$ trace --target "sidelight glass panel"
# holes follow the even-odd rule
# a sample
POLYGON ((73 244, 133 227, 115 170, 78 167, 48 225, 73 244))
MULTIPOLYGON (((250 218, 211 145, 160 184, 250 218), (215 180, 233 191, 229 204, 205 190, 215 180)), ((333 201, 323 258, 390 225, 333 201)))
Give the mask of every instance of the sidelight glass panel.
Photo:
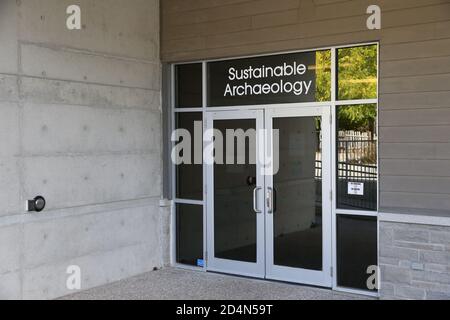
POLYGON ((372 99, 377 98, 377 68, 378 66, 377 45, 371 45, 367 46, 363 46, 337 49, 337 70, 337 82, 338 100, 372 99))
POLYGON ((176 204, 176 244, 177 248, 176 253, 176 259, 178 263, 197 266, 201 266, 203 261, 203 206, 186 204, 176 204))
MULTIPOLYGON (((215 152, 214 177, 214 237, 215 257, 230 260, 249 262, 256 262, 257 258, 257 215, 253 209, 253 191, 256 185, 256 166, 255 162, 256 154, 256 120, 238 119, 240 120, 214 120, 214 128, 220 131, 224 137, 236 130, 242 130, 247 136, 239 136, 241 140, 235 139, 233 145, 223 142, 222 147, 219 143, 220 139, 216 138, 214 142, 215 152), (223 157, 220 156, 219 150, 223 150, 223 157)), ((227 142, 233 141, 227 137, 227 142)))
POLYGON ((321 117, 293 117, 291 118, 274 118, 273 123, 273 129, 279 129, 279 171, 274 175, 275 209, 273 214, 274 232, 274 261, 275 265, 314 270, 322 270, 323 263, 322 258, 322 186, 321 117))
POLYGON ((374 282, 369 278, 374 272, 367 269, 371 266, 377 266, 377 217, 345 215, 337 215, 337 280, 338 286, 364 290, 374 290, 373 288, 369 288, 368 284, 373 286, 374 282))
POLYGON ((338 122, 337 127, 337 144, 336 148, 337 172, 336 186, 337 190, 337 208, 341 209, 354 210, 377 211, 378 178, 377 163, 377 145, 378 137, 376 129, 377 113, 377 106, 373 104, 366 105, 342 106, 337 107, 338 122))
MULTIPOLYGON (((189 134, 190 143, 185 145, 190 146, 190 150, 184 149, 180 151, 179 156, 184 160, 182 164, 176 165, 176 196, 178 199, 201 200, 203 199, 203 178, 202 155, 202 148, 203 144, 202 135, 202 113, 184 113, 176 113, 176 129, 185 129, 189 134), (195 127, 197 127, 197 132, 195 132, 195 127)), ((183 136, 182 134, 176 144, 183 143, 183 136)))
POLYGON ((196 64, 184 64, 175 66, 175 108, 185 108, 202 107, 202 66, 201 62, 196 64))

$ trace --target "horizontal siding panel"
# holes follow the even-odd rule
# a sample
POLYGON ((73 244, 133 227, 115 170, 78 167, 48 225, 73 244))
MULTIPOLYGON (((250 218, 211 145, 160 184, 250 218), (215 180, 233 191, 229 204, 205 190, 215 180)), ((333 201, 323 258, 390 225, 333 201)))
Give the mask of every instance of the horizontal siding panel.
POLYGON ((417 42, 387 45, 380 45, 380 59, 382 62, 386 61, 408 59, 423 58, 445 56, 450 56, 450 38, 446 38, 448 39, 443 39, 428 41, 417 42))
POLYGON ((393 143, 381 142, 379 146, 379 154, 380 158, 387 159, 411 159, 434 160, 450 160, 450 143, 393 143))
POLYGON ((296 10, 290 10, 286 11, 259 15, 251 17, 252 21, 252 29, 258 29, 276 26, 295 24, 299 22, 299 12, 296 10))
MULTIPOLYGON (((296 7, 281 1, 281 6, 275 9, 261 12, 254 2, 241 4, 247 6, 253 4, 253 10, 246 15, 237 7, 232 16, 223 15, 228 9, 236 6, 228 6, 224 8, 212 8, 221 11, 215 18, 205 18, 214 13, 203 13, 200 20, 190 16, 197 14, 198 10, 186 15, 190 20, 185 23, 180 23, 180 15, 174 16, 174 24, 170 23, 171 17, 164 17, 168 21, 164 30, 170 30, 172 24, 180 27, 168 33, 164 31, 164 39, 178 38, 176 30, 183 28, 197 30, 209 30, 208 26, 213 20, 217 23, 222 20, 240 17, 250 17, 256 21, 251 32, 244 32, 240 33, 235 31, 246 31, 246 27, 240 28, 223 20, 224 26, 215 37, 207 38, 206 43, 208 48, 224 47, 261 42, 261 38, 266 41, 293 40, 306 37, 313 37, 350 32, 357 32, 366 30, 366 22, 367 16, 365 12, 366 5, 355 11, 359 15, 353 16, 333 14, 331 21, 325 14, 318 15, 316 19, 311 18, 311 13, 320 9, 311 8, 307 10, 300 9, 301 21, 306 23, 292 25, 293 31, 280 29, 276 30, 267 30, 267 26, 277 26, 281 24, 289 24, 296 20, 296 7), (287 17, 284 22, 280 18, 283 14, 287 17), (269 34, 276 36, 263 38, 269 34), (308 18, 302 16, 303 11, 308 18), (286 13, 279 12, 284 9, 286 13), (263 23, 256 22, 261 20, 263 23)), ((450 11, 450 4, 447 4, 384 12, 383 17, 383 28, 381 34, 390 34, 393 27, 415 24, 420 24, 440 21, 449 19, 447 11, 450 11)), ((436 26, 430 26, 426 36, 421 38, 435 38, 436 26)), ((175 52, 172 48, 163 41, 164 52, 175 52)), ((209 32, 201 31, 195 35, 188 31, 186 36, 200 36, 209 32)), ((404 42, 404 31, 399 31, 400 35, 397 40, 404 42)), ((410 35, 417 37, 417 30, 411 30, 410 35)), ((444 25, 440 28, 444 31, 449 29, 444 25)), ((359 7, 359 5, 352 4, 353 7, 359 7)), ((338 10, 332 12, 347 12, 338 10)), ((199 47, 192 50, 199 50, 199 47)))
MULTIPOLYGON (((228 45, 206 49, 202 46, 197 47, 183 46, 186 41, 185 37, 170 36, 164 35, 165 40, 162 47, 163 60, 170 61, 195 60, 236 56, 268 52, 277 52, 285 50, 296 50, 351 43, 355 43, 381 40, 380 55, 382 62, 380 71, 386 70, 384 66, 385 61, 393 60, 392 54, 396 62, 404 55, 405 59, 427 58, 431 56, 428 50, 418 55, 408 49, 395 52, 396 48, 392 49, 388 47, 393 45, 410 47, 412 42, 422 41, 424 49, 428 40, 439 40, 438 46, 439 50, 437 56, 450 55, 450 50, 442 49, 442 40, 445 44, 450 36, 450 22, 392 28, 384 28, 380 30, 369 30, 362 28, 358 31, 319 35, 300 35, 299 30, 308 28, 304 25, 296 25, 291 29, 296 30, 294 35, 284 40, 260 41, 240 41, 236 43, 229 41, 228 45), (170 41, 174 39, 180 39, 180 42, 170 41), (384 51, 387 46, 389 51, 384 51)), ((190 28, 203 29, 198 34, 215 34, 207 30, 209 25, 199 24, 176 28, 190 28)), ((228 32, 222 32, 217 34, 226 38, 228 32)), ((240 26, 235 26, 231 30, 233 35, 240 26)), ((252 40, 252 35, 259 32, 253 31, 248 38, 252 40)), ((192 38, 187 40, 196 42, 199 38, 192 38)), ((226 24, 229 20, 219 21, 226 24)), ((326 25, 328 30, 334 29, 326 25)), ((201 40, 206 43, 206 38, 201 40)), ((215 24, 220 22, 211 22, 215 24)))
POLYGON ((168 4, 163 4, 164 21, 169 25, 188 25, 194 23, 202 23, 210 21, 220 20, 244 16, 253 16, 264 13, 273 13, 288 9, 298 8, 303 22, 307 22, 323 20, 329 20, 357 16, 366 15, 366 9, 370 4, 379 4, 383 11, 384 26, 389 27, 399 25, 399 23, 408 24, 412 21, 416 23, 420 23, 441 21, 445 15, 447 0, 411 0, 407 1, 401 0, 367 1, 348 1, 337 3, 333 3, 326 5, 317 5, 317 3, 308 1, 291 0, 277 1, 275 6, 263 1, 244 1, 232 0, 221 3, 214 1, 207 3, 200 1, 187 5, 192 1, 188 1, 182 6, 186 7, 182 10, 170 9, 170 4, 174 1, 169 1, 168 4), (185 13, 180 16, 180 11, 185 13))
MULTIPOLYGON (((305 48, 310 48, 348 43, 366 42, 379 39, 384 40, 385 34, 395 33, 397 28, 386 28, 386 31, 368 31, 365 26, 367 15, 360 16, 331 21, 323 21, 301 24, 293 24, 277 21, 271 23, 269 19, 266 24, 273 24, 277 27, 267 27, 262 29, 250 30, 244 26, 235 25, 226 32, 215 32, 209 31, 208 24, 197 24, 186 26, 187 30, 191 28, 204 30, 195 34, 189 31, 181 31, 188 33, 187 38, 183 37, 180 41, 171 41, 178 35, 166 36, 163 45, 163 58, 167 61, 175 61, 177 56, 187 57, 194 60, 246 54, 251 54, 264 52, 264 46, 268 43, 283 41, 288 43, 287 47, 293 50, 305 48), (235 52, 234 47, 245 48, 253 45, 255 49, 235 52), (224 54, 214 54, 211 49, 223 48, 224 54), (172 54, 182 52, 178 55, 172 54)), ((430 57, 430 53, 426 50, 426 43, 422 44, 423 48, 415 49, 409 49, 417 46, 410 43, 402 43, 401 45, 395 44, 381 46, 380 59, 383 61, 404 58, 430 57)), ((422 35, 412 30, 409 42, 416 39, 425 40, 440 38, 434 30, 422 35)), ((444 49, 449 39, 440 39, 434 46, 439 47, 438 56, 445 55, 450 55, 450 49, 444 49)), ((388 42, 403 42, 407 39, 401 36, 402 32, 398 31, 398 38, 388 37, 388 42)), ((278 49, 276 45, 273 52, 286 49, 278 49)), ((432 25, 429 30, 436 28, 432 25)), ((221 22, 225 24, 229 22, 225 21, 221 22)), ((179 29, 184 29, 180 25, 179 29)))
POLYGON ((444 4, 425 6, 415 8, 398 10, 394 11, 385 11, 386 8, 381 7, 382 9, 382 27, 388 27, 404 25, 420 24, 433 22, 444 21, 449 20, 450 4, 447 0, 444 4))
POLYGON ((380 173, 382 177, 387 175, 392 176, 411 176, 446 177, 450 177, 450 160, 411 160, 403 159, 399 160, 395 159, 381 159, 380 164, 380 173))
POLYGON ((440 108, 442 107, 447 108, 450 103, 450 91, 444 92, 414 92, 402 93, 380 94, 380 109, 382 113, 386 110, 400 110, 404 109, 425 108, 440 108))
POLYGON ((386 142, 409 143, 415 142, 440 143, 444 142, 446 143, 450 142, 450 126, 421 126, 415 127, 380 127, 380 141, 386 142))
POLYGON ((448 4, 448 0, 406 0, 408 1, 402 0, 384 0, 372 1, 370 0, 365 3, 372 4, 379 4, 383 11, 392 10, 401 10, 409 8, 418 7, 431 6, 439 4, 448 4))
POLYGON ((256 1, 246 2, 230 6, 224 6, 192 11, 187 14, 171 13, 165 13, 165 22, 171 25, 184 25, 196 23, 201 23, 220 20, 254 15, 299 8, 299 0, 285 0, 281 1, 265 0, 260 0, 256 1))
POLYGON ((444 21, 442 22, 435 22, 424 24, 416 24, 405 26, 398 27, 384 28, 380 39, 384 45, 389 44, 407 43, 410 42, 424 41, 436 39, 441 39, 450 38, 450 21, 444 21))
POLYGON ((203 49, 206 49, 206 45, 205 38, 203 37, 198 37, 194 38, 185 38, 181 39, 167 40, 166 43, 168 44, 168 48, 171 48, 172 51, 177 52, 183 51, 186 52, 195 51, 203 49))
POLYGON ((424 177, 396 176, 382 176, 380 179, 380 190, 383 192, 396 192, 419 193, 447 194, 450 196, 450 177, 424 177))
POLYGON ((349 33, 368 30, 366 24, 367 16, 364 10, 360 15, 351 17, 345 17, 331 20, 308 22, 310 23, 301 24, 298 28, 306 30, 307 37, 315 37, 333 34, 349 33))
POLYGON ((450 5, 447 0, 399 0, 369 1, 365 0, 363 1, 349 1, 338 4, 323 6, 317 6, 313 8, 312 13, 307 14, 308 19, 302 21, 309 21, 328 20, 340 18, 346 18, 354 16, 366 15, 366 11, 369 5, 378 4, 382 10, 382 28, 390 28, 398 26, 427 23, 448 20, 448 13, 450 9, 450 5))
POLYGON ((337 4, 318 6, 312 6, 310 2, 302 2, 300 9, 300 13, 303 18, 301 22, 307 22, 328 20, 329 24, 332 25, 332 20, 338 19, 364 15, 367 19, 366 9, 373 4, 378 4, 382 10, 382 28, 389 28, 399 26, 428 23, 448 20, 447 12, 450 10, 450 5, 447 0, 392 0, 376 1, 364 0, 362 1, 348 1, 337 4))
POLYGON ((169 26, 163 30, 163 36, 167 39, 177 39, 196 38, 209 35, 220 33, 224 30, 227 30, 227 33, 248 30, 252 28, 252 17, 240 17, 232 19, 225 20, 215 21, 202 24, 193 24, 185 26, 169 26))
MULTIPOLYGON (((364 13, 359 16, 341 18, 333 20, 317 21, 290 26, 289 28, 283 29, 256 30, 246 33, 239 33, 230 35, 226 34, 220 34, 207 41, 208 45, 210 41, 214 42, 209 47, 233 45, 239 45, 258 42, 285 39, 294 39, 316 37, 333 34, 337 34, 357 32, 366 30, 366 21, 367 17, 364 13), (275 34, 273 39, 266 34, 275 34)), ((395 11, 395 16, 391 19, 397 22, 393 26, 399 25, 399 13, 395 11)), ((450 10, 450 6, 433 8, 437 12, 442 12, 442 10, 450 10)), ((421 8, 415 8, 414 13, 420 19, 422 10, 421 8)), ((390 27, 385 21, 384 28, 390 27)), ((380 34, 388 33, 391 29, 384 32, 380 34)), ((399 37, 398 41, 405 41, 399 37)), ((434 30, 431 34, 435 34, 434 30)), ((426 22, 426 19, 421 22, 426 22)), ((435 26, 431 28, 435 29, 435 26)), ((447 14, 447 19, 449 18, 447 14)))
MULTIPOLYGON (((330 38, 334 38, 336 43, 336 37, 331 34, 337 35, 346 34, 347 40, 353 32, 367 31, 366 24, 366 16, 357 16, 359 17, 344 18, 331 22, 327 21, 323 21, 308 23, 297 25, 292 25, 277 27, 226 34, 220 34, 208 37, 206 41, 207 48, 212 48, 238 46, 263 43, 284 40, 289 40, 293 41, 305 38, 313 38, 323 36, 330 38)), ((322 46, 327 42, 323 41, 315 41, 322 46)), ((374 36, 375 32, 367 32, 370 36, 374 36)))
POLYGON ((315 0, 314 2, 318 5, 325 5, 332 4, 336 4, 344 2, 346 2, 349 0, 315 0))
POLYGON ((350 33, 320 37, 307 38, 292 40, 293 39, 274 41, 262 42, 254 44, 235 45, 231 46, 214 48, 204 48, 193 51, 181 50, 170 52, 163 52, 166 62, 175 62, 206 59, 213 59, 227 57, 236 57, 255 54, 274 53, 285 51, 291 51, 316 48, 327 46, 340 45, 344 43, 358 43, 370 41, 375 41, 377 38, 378 31, 369 31, 367 30, 362 32, 350 33))
POLYGON ((163 13, 170 13, 175 12, 180 13, 190 11, 219 7, 238 4, 247 2, 250 0, 163 0, 162 3, 163 13))
POLYGON ((412 92, 445 91, 450 91, 450 73, 446 74, 429 75, 421 76, 416 76, 400 77, 381 79, 380 84, 380 90, 381 94, 386 93, 412 92))
MULTIPOLYGON (((415 59, 400 61, 387 61, 383 63, 382 68, 380 72, 381 81, 385 81, 383 79, 394 77, 409 76, 415 76, 437 74, 450 73, 450 55, 445 57, 436 57, 420 59, 415 59)), ((450 23, 449 28, 450 30, 450 23)))
POLYGON ((448 108, 438 109, 427 109, 405 110, 383 111, 380 116, 380 125, 383 126, 426 126, 449 125, 449 135, 450 133, 450 104, 448 108))
POLYGON ((450 207, 450 198, 448 195, 434 194, 401 193, 393 192, 381 192, 380 195, 381 207, 394 208, 411 208, 418 209, 431 210, 448 211, 450 207))
POLYGON ((209 36, 206 41, 207 48, 216 48, 254 44, 284 40, 287 40, 306 37, 306 29, 301 29, 296 25, 282 26, 264 29, 264 31, 258 30, 254 30, 225 34, 221 34, 209 36))

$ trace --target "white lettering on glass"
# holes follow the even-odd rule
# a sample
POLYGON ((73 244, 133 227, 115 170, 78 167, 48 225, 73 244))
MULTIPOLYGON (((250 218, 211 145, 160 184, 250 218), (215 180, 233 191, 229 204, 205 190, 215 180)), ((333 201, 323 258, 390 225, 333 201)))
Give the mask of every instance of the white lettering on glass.
MULTIPOLYGON (((281 78, 279 81, 272 83, 265 83, 249 84, 248 82, 238 85, 232 85, 229 83, 225 86, 224 97, 247 96, 258 95, 281 94, 293 94, 297 96, 303 95, 307 95, 310 91, 312 84, 312 80, 304 81, 305 80, 300 80, 292 82, 281 78)), ((245 80, 250 80, 270 78, 279 78, 295 76, 302 76, 306 73, 308 69, 306 65, 300 63, 295 62, 291 63, 284 63, 281 65, 275 67, 263 66, 256 68, 252 66, 239 70, 233 67, 228 68, 228 81, 245 80)))

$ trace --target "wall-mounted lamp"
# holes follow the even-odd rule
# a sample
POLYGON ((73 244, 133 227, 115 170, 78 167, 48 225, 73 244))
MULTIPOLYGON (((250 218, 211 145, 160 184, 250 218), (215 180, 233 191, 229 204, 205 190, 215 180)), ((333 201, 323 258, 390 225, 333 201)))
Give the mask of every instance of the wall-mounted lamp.
POLYGON ((28 200, 27 205, 27 211, 30 212, 39 212, 43 211, 46 205, 46 201, 44 197, 40 196, 36 196, 33 200, 28 200))

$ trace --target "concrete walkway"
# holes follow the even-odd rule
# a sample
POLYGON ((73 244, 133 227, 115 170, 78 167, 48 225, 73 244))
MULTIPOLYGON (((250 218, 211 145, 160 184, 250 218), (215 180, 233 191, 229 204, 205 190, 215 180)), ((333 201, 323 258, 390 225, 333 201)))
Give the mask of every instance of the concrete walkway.
POLYGON ((170 268, 144 274, 101 287, 92 289, 62 298, 69 300, 158 300, 162 299, 177 300, 265 300, 271 299, 282 300, 303 300, 310 299, 317 300, 368 299, 368 297, 335 292, 330 290, 297 285, 244 278, 233 276, 170 268))

